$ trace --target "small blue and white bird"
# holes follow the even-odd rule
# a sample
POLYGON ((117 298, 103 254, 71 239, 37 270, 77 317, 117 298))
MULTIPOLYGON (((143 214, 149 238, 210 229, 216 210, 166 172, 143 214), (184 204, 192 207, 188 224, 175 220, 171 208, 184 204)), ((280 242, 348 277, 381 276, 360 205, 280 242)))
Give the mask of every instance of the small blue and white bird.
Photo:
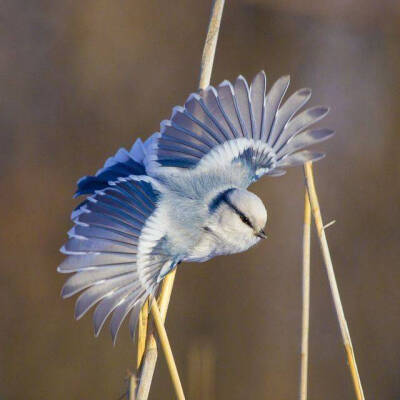
POLYGON ((62 273, 74 273, 67 281, 62 290, 62 297, 66 298, 82 291, 76 302, 75 316, 78 320, 97 303, 94 313, 94 329, 97 336, 109 315, 113 342, 123 321, 130 312, 130 332, 134 335, 140 309, 147 298, 155 294, 163 278, 182 261, 204 262, 216 256, 244 252, 266 236, 264 230, 267 220, 267 210, 259 197, 247 190, 249 185, 264 175, 279 176, 285 173, 284 168, 322 159, 325 154, 302 149, 331 137, 333 132, 327 129, 305 130, 311 125, 323 118, 328 112, 328 107, 313 107, 295 115, 311 96, 311 89, 301 89, 292 95, 280 106, 289 84, 289 76, 281 77, 266 94, 266 77, 263 71, 254 77, 250 87, 241 75, 232 83, 225 81, 215 88, 211 86, 190 95, 183 107, 174 107, 170 120, 162 121, 160 130, 143 143, 139 138, 129 151, 122 148, 93 176, 86 176, 78 181, 76 196, 87 195, 86 199, 72 213, 73 228, 68 232, 69 238, 60 251, 68 256, 57 269, 62 273))

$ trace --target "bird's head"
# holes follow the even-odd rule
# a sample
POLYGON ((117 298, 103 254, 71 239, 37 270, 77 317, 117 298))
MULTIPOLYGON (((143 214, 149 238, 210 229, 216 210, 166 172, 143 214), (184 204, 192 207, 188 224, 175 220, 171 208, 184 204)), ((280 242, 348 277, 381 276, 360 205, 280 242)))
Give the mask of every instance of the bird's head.
POLYGON ((212 229, 214 233, 222 239, 243 248, 242 251, 257 243, 262 238, 267 238, 264 229, 267 219, 267 212, 265 206, 258 196, 244 189, 236 188, 232 188, 220 193, 214 198, 210 204, 209 209, 212 216, 212 229))

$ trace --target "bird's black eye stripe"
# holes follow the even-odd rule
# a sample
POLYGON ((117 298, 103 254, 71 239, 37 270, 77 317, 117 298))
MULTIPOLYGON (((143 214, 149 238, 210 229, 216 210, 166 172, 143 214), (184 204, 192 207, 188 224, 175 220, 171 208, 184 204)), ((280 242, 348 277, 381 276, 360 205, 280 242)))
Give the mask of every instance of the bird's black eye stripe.
POLYGON ((240 217, 240 218, 242 221, 244 223, 250 227, 253 228, 253 227, 250 221, 244 214, 240 213, 238 213, 240 217))

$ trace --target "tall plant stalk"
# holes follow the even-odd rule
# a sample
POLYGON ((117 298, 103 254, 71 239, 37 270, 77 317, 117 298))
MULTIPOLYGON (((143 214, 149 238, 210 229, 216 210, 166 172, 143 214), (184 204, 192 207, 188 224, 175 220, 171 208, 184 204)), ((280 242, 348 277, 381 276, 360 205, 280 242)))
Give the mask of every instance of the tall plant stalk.
POLYGON ((318 238, 327 273, 334 304, 346 353, 349 367, 353 383, 357 398, 357 400, 365 400, 362 386, 358 370, 352 343, 339 292, 333 267, 333 265, 326 237, 317 194, 314 181, 312 167, 311 163, 306 163, 304 169, 307 189, 318 238))
POLYGON ((301 348, 301 363, 300 376, 299 399, 302 400, 307 400, 308 376, 308 362, 309 332, 309 321, 310 299, 310 253, 311 231, 311 210, 308 195, 306 190, 305 197, 303 235, 303 248, 302 271, 302 325, 301 348))

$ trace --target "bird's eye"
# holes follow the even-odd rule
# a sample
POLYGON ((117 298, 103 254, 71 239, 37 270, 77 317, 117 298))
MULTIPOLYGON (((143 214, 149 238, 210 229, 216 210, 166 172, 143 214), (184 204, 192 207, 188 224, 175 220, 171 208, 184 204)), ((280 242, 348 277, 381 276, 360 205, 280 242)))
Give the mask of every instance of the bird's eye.
POLYGON ((242 222, 251 227, 252 227, 252 226, 249 219, 244 215, 240 215, 240 218, 242 222))

